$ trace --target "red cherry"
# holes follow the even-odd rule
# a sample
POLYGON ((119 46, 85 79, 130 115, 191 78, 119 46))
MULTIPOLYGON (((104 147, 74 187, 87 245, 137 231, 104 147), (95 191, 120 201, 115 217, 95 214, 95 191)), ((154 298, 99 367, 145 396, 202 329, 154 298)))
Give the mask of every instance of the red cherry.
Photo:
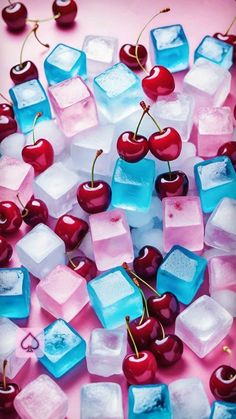
POLYGON ((236 120, 236 104, 234 107, 234 117, 236 120))
POLYGON ((37 173, 40 173, 47 169, 47 168, 53 164, 54 158, 54 153, 53 148, 50 142, 45 139, 38 139, 34 144, 25 146, 22 150, 22 157, 25 162, 31 164, 34 168, 37 173))
POLYGON ((148 142, 146 138, 147 137, 145 137, 141 135, 134 135, 136 134, 130 131, 126 131, 121 134, 118 138, 117 143, 117 150, 120 157, 124 160, 131 163, 136 162, 137 162, 146 156, 149 150, 148 142))
POLYGON ((233 46, 233 59, 235 62, 236 58, 236 35, 231 34, 227 34, 215 33, 213 36, 214 38, 219 39, 219 40, 227 43, 233 46))
POLYGON ((182 142, 181 138, 179 134, 175 129, 171 127, 166 127, 162 131, 153 133, 149 139, 149 147, 152 154, 160 160, 165 161, 171 161, 177 159, 181 152, 182 148, 182 142))
POLYGON ((34 227, 38 224, 42 223, 46 224, 48 219, 48 209, 46 205, 42 200, 34 198, 34 196, 32 196, 25 206, 22 212, 22 216, 25 223, 30 226, 34 227))
POLYGON ((162 199, 166 197, 179 196, 186 196, 188 192, 188 190, 189 182, 187 177, 186 174, 180 171, 172 171, 174 172, 169 172, 161 174, 158 176, 155 182, 155 187, 157 194, 158 195, 160 199, 162 199))
POLYGON ((230 141, 225 143, 218 149, 217 155, 219 156, 223 156, 224 155, 229 157, 232 162, 233 165, 236 170, 236 141, 230 141))
POLYGON ((0 386, 0 411, 2 410, 5 412, 9 412, 14 411, 14 405, 13 403, 15 398, 20 391, 20 389, 18 385, 14 383, 7 383, 7 386, 5 390, 1 381, 0 386))
POLYGON ((149 312, 151 316, 156 318, 164 325, 169 325, 173 324, 176 318, 180 311, 180 306, 176 296, 168 292, 165 293, 159 296, 157 295, 153 295, 149 297, 147 301, 148 307, 149 312))
POLYGON ((14 118, 14 114, 13 107, 7 103, 1 103, 0 106, 0 116, 6 116, 12 118, 14 118))
POLYGON ((20 65, 21 64, 18 64, 12 67, 10 71, 10 76, 12 80, 16 85, 34 79, 38 79, 38 70, 36 66, 32 61, 29 60, 24 62, 20 65))
POLYGON ((24 4, 19 2, 14 2, 2 9, 2 17, 5 22, 10 30, 14 31, 18 31, 22 30, 25 26, 26 25, 27 13, 28 15, 27 10, 24 4))
POLYGON ((0 202, 0 234, 10 234, 14 233, 18 231, 22 223, 22 219, 20 210, 19 209, 15 203, 10 201, 4 201, 0 202))
POLYGON ((17 125, 16 121, 12 117, 5 115, 0 115, 0 142, 6 137, 17 132, 17 125))
POLYGON ((210 383, 209 381, 211 391, 216 398, 228 402, 236 403, 236 371, 233 367, 226 365, 221 365, 213 372, 210 378, 210 383))
MULTIPOLYGON (((126 65, 131 69, 136 70, 140 69, 140 66, 135 56, 135 51, 136 45, 128 44, 124 44, 120 49, 119 53, 119 57, 120 61, 126 65)), ((147 51, 144 45, 138 44, 137 47, 137 55, 142 66, 145 67, 147 61, 148 55, 147 51)))
POLYGON ((82 256, 76 256, 70 259, 68 263, 68 266, 77 273, 88 281, 95 278, 97 275, 97 267, 94 261, 85 256, 81 255, 82 256))
MULTIPOLYGON (((140 322, 140 318, 137 319, 131 322, 129 325, 130 330, 133 337, 137 346, 138 350, 141 350, 147 348, 150 343, 156 339, 160 338, 163 336, 162 331, 161 325, 160 325, 159 321, 152 317, 148 317, 143 320, 141 324, 139 324, 140 322)), ((132 342, 128 333, 128 341, 132 349, 134 349, 132 342)))
POLYGON ((157 339, 150 344, 148 349, 152 352, 156 359, 158 365, 165 367, 166 367, 170 366, 178 361, 181 357, 183 353, 183 343, 181 339, 177 336, 173 334, 167 334, 163 339, 159 340, 157 339))
POLYGON ((130 354, 125 357, 123 361, 122 368, 125 376, 129 384, 150 384, 155 381, 155 377, 157 370, 157 365, 156 360, 153 354, 149 351, 143 351, 139 353, 138 357, 134 354, 130 354))
POLYGON ((89 228, 88 223, 81 219, 72 215, 66 215, 61 216, 58 220, 55 227, 55 232, 64 242, 66 246, 66 250, 72 250, 79 246, 79 245, 87 233, 89 228))
POLYGON ((156 278, 157 271, 159 267, 163 260, 163 257, 159 250, 152 246, 144 246, 144 247, 140 249, 138 256, 134 259, 133 264, 134 269, 135 273, 141 277, 145 278, 147 280, 151 280, 155 278, 156 278))
POLYGON ((146 95, 151 99, 155 101, 157 100, 158 96, 163 95, 168 95, 174 91, 175 87, 175 82, 173 76, 168 69, 162 66, 154 66, 151 70, 149 75, 145 77, 142 81, 142 87, 146 95))
POLYGON ((11 245, 6 241, 4 237, 0 236, 0 266, 6 266, 10 260, 12 256, 13 250, 11 245))
POLYGON ((66 26, 71 25, 74 21, 76 17, 77 13, 77 5, 75 1, 73 0, 54 0, 52 7, 53 13, 55 15, 61 14, 60 15, 59 17, 55 19, 57 24, 60 26, 66 26))

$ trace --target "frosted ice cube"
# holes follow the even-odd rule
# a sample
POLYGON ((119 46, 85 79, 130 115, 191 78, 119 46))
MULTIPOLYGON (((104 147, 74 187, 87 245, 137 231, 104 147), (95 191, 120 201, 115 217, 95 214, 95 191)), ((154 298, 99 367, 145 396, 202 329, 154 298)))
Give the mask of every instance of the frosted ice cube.
POLYGON ((171 419, 172 415, 170 403, 168 387, 164 384, 155 385, 141 385, 137 386, 133 385, 129 387, 129 419, 134 419, 143 418, 152 419, 156 418, 163 419, 171 419))
POLYGON ((3 296, 12 295, 21 295, 22 293, 22 288, 24 276, 23 272, 19 270, 11 270, 7 269, 3 270, 4 269, 0 270, 0 295, 5 295, 3 296))
POLYGON ((213 59, 216 61, 220 61, 223 53, 223 46, 218 43, 213 43, 211 39, 207 38, 202 45, 199 51, 201 54, 213 59))
POLYGON ((154 30, 155 35, 157 42, 158 47, 159 49, 163 49, 167 47, 179 46, 183 44, 183 42, 180 36, 179 36, 181 29, 182 28, 178 25, 174 26, 171 26, 163 28, 159 28, 154 30))
POLYGON ((201 181, 202 189, 205 190, 213 188, 217 186, 222 185, 228 183, 232 180, 227 169, 227 161, 222 160, 224 161, 220 161, 212 162, 211 164, 199 166, 198 171, 201 181))
MULTIPOLYGON (((53 148, 55 156, 57 156, 62 153, 62 152, 66 146, 66 142, 67 142, 66 138, 62 132, 58 127, 55 121, 55 120, 42 121, 38 120, 40 121, 35 125, 34 133, 35 137, 35 141, 42 138, 48 140, 51 144, 53 148)), ((33 142, 33 135, 32 131, 26 135, 26 144, 32 144, 33 142)))
POLYGON ((188 158, 184 161, 182 167, 181 165, 181 170, 187 175, 189 182, 189 191, 194 191, 195 196, 197 194, 195 181, 194 176, 194 168, 195 164, 197 164, 203 161, 204 160, 200 157, 196 156, 188 158))
POLYGON ((89 76, 94 76, 101 73, 109 67, 115 63, 116 59, 118 44, 118 39, 111 37, 103 36, 87 35, 84 40, 82 49, 86 53, 88 69, 89 76))
POLYGON ((47 59, 47 62, 65 71, 70 71, 78 59, 81 55, 80 51, 76 49, 63 44, 58 44, 54 50, 47 59))
POLYGON ((198 60, 200 56, 201 57, 207 60, 209 60, 227 69, 231 67, 232 63, 233 53, 233 46, 216 38, 207 35, 203 39, 197 48, 194 53, 194 61, 198 60))
POLYGON ((162 263, 161 268, 170 273, 185 281, 190 282, 193 278, 196 272, 197 266, 197 262, 196 260, 189 257, 178 249, 177 248, 174 252, 170 253, 168 258, 162 263))
POLYGON ((15 158, 15 159, 22 160, 22 150, 25 145, 26 140, 24 135, 20 133, 16 133, 8 136, 4 138, 0 144, 0 154, 15 158))

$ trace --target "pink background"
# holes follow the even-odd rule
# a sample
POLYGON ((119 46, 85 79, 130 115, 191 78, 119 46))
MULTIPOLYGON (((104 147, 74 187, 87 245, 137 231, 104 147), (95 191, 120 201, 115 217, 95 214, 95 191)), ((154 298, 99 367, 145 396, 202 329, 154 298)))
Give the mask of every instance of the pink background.
MULTIPOLYGON (((118 37, 120 46, 124 43, 135 41, 140 29, 147 20, 160 9, 169 6, 172 12, 161 16, 152 23, 150 27, 179 23, 183 25, 190 44, 190 58, 192 63, 194 49, 205 35, 220 31, 224 32, 235 14, 235 1, 231 0, 178 0, 161 1, 145 0, 80 0, 77 22, 70 30, 59 30, 53 21, 41 24, 38 34, 43 42, 49 42, 52 48, 59 42, 80 48, 85 35, 89 34, 110 35, 118 37)), ((169 369, 159 371, 157 377, 158 382, 168 383, 178 378, 197 376, 202 379, 211 402, 213 398, 208 387, 209 376, 214 369, 221 364, 230 362, 229 356, 222 351, 223 344, 231 347, 235 355, 236 345, 234 339, 236 331, 236 321, 229 335, 218 347, 202 360, 186 347, 182 360, 169 369)), ((123 377, 111 377, 105 380, 101 377, 91 377, 86 370, 86 365, 85 361, 57 381, 69 398, 69 406, 68 419, 78 419, 80 404, 80 388, 82 384, 97 381, 113 381, 121 384, 124 395, 124 407, 126 413, 127 397, 127 384, 123 377)), ((1 58, 0 85, 0 91, 7 96, 10 84, 9 69, 19 61, 20 48, 28 29, 17 35, 10 34, 0 19, 1 58)), ((33 277, 32 282, 32 302, 31 313, 27 322, 16 322, 23 327, 45 327, 55 319, 41 309, 35 295, 34 289, 38 281, 33 277)), ((87 340, 92 329, 101 326, 92 309, 88 306, 70 324, 87 340)), ((25 49, 24 58, 33 60, 38 67, 42 83, 46 86, 43 68, 43 61, 48 52, 31 37, 25 49)), ((14 380, 22 387, 40 374, 48 372, 40 364, 31 359, 26 367, 24 367, 14 380)), ((32 1, 28 0, 23 0, 28 9, 30 18, 44 18, 51 15, 51 1, 47 0, 32 1)), ((177 89, 181 89, 184 72, 175 74, 177 89)), ((206 280, 197 296, 207 293, 208 287, 208 280, 206 280)), ((236 103, 235 96, 230 95, 226 103, 232 107, 236 103)), ((22 226, 17 238, 12 239, 12 243, 24 235, 26 228, 22 226)), ((148 28, 141 40, 148 47, 148 28)), ((15 256, 10 266, 17 266, 18 262, 15 256)), ((8 2, 0 0, 1 8, 8 2)), ((231 91, 235 93, 235 80, 231 91)), ((195 140, 195 129, 191 139, 195 140)), ((12 419, 17 417, 13 414, 12 419)), ((46 399, 41 402, 46 403, 46 399)))

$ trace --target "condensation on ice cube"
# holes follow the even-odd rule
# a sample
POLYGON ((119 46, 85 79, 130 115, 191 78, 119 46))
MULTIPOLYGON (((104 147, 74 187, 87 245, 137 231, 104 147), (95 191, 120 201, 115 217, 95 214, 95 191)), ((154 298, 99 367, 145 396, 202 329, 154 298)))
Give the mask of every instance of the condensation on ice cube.
POLYGON ((187 282, 191 282, 196 272, 197 266, 197 261, 194 259, 192 259, 179 250, 177 249, 170 253, 167 259, 162 263, 161 268, 171 274, 187 282))

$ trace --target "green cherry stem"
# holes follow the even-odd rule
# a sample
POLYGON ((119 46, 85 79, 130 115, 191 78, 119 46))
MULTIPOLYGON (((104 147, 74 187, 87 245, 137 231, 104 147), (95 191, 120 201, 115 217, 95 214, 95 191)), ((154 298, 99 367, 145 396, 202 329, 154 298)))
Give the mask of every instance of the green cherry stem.
POLYGON ((29 212, 27 208, 26 209, 23 203, 20 198, 19 193, 16 194, 17 199, 22 207, 23 209, 22 213, 21 215, 23 219, 27 216, 29 212))
POLYGON ((32 131, 33 131, 32 134, 33 144, 35 144, 35 126, 37 122, 38 118, 42 116, 42 112, 38 112, 35 117, 33 122, 32 131))
POLYGON ((141 288, 140 289, 140 285, 136 277, 133 277, 132 279, 135 285, 138 287, 139 291, 141 294, 143 302, 144 309, 140 320, 139 323, 139 325, 141 325, 143 321, 145 314, 146 312, 146 316, 149 317, 149 313, 147 303, 146 298, 141 288))
POLYGON ((130 330, 129 324, 130 318, 131 317, 127 316, 125 318, 127 331, 129 335, 133 345, 135 352, 137 358, 139 358, 139 354, 137 346, 130 330))
POLYGON ((1 93, 0 92, 0 97, 1 97, 11 106, 12 106, 12 102, 8 99, 1 93))
POLYGON ((236 20, 236 16, 235 16, 232 21, 231 23, 224 34, 224 35, 228 35, 229 32, 231 28, 234 24, 236 20))
POLYGON ((160 296, 160 294, 150 285, 140 277, 133 271, 131 270, 126 262, 125 261, 122 265, 125 270, 132 275, 136 277, 139 281, 145 285, 158 296, 160 296))
POLYGON ((141 101, 140 103, 140 107, 141 106, 144 111, 145 109, 145 111, 152 120, 154 124, 155 124, 158 129, 158 130, 161 134, 162 130, 160 126, 155 119, 150 113, 149 111, 150 107, 149 105, 148 107, 144 101, 141 101))
POLYGON ((99 149, 101 150, 97 150, 92 166, 91 173, 91 188, 94 188, 94 171, 96 162, 98 158, 103 152, 103 150, 99 149))
POLYGON ((148 107, 147 105, 144 109, 143 107, 143 112, 141 116, 137 126, 136 129, 135 134, 134 132, 133 140, 136 140, 136 138, 138 134, 139 129, 143 119, 146 113, 148 113, 148 112, 150 108, 149 104, 148 107))
POLYGON ((4 360, 3 363, 2 380, 3 378, 3 388, 5 392, 7 389, 6 374, 6 370, 8 362, 7 360, 4 360))

